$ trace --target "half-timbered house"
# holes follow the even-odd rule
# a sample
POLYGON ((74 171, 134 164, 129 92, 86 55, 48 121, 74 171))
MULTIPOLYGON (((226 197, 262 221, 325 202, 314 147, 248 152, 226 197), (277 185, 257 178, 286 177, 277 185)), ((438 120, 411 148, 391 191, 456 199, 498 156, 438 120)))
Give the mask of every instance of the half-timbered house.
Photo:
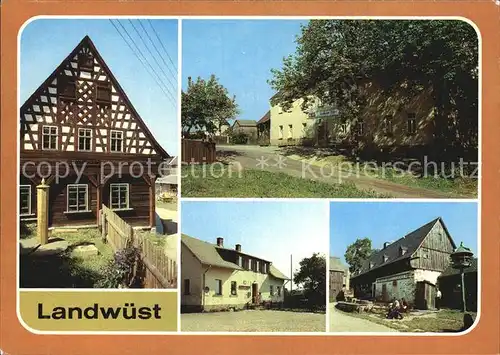
POLYGON ((124 91, 87 35, 20 108, 20 220, 35 219, 37 215, 36 187, 43 179, 50 185, 48 218, 50 226, 79 225, 95 225, 99 223, 99 212, 102 204, 111 208, 133 226, 153 227, 155 223, 155 180, 161 168, 162 162, 170 156, 157 142, 132 104, 124 91))
POLYGON ((384 243, 384 247, 379 251, 372 254, 368 259, 364 260, 361 268, 353 273, 351 277, 351 287, 354 288, 355 296, 359 298, 371 298, 379 301, 388 302, 395 298, 400 299, 404 298, 410 304, 417 308, 426 309, 434 307, 436 285, 439 277, 450 265, 450 255, 456 247, 452 238, 441 218, 437 218, 392 243, 384 243))

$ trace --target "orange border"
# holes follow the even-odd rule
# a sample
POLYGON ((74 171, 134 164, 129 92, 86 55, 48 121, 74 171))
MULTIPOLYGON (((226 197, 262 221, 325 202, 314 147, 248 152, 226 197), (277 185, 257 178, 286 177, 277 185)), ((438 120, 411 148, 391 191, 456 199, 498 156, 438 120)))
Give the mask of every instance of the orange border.
POLYGON ((128 2, 93 0, 67 3, 37 2, 26 0, 4 0, 1 9, 1 90, 2 98, 0 129, 1 134, 0 207, 1 214, 0 267, 0 349, 9 354, 137 354, 137 351, 158 354, 216 353, 220 355, 237 353, 276 354, 302 354, 306 353, 323 354, 339 353, 404 354, 500 354, 499 333, 500 259, 498 253, 500 246, 499 204, 500 188, 497 177, 500 170, 500 154, 496 153, 500 131, 498 114, 500 110, 500 49, 500 9, 492 0, 449 2, 410 1, 406 2, 341 1, 337 2, 289 1, 220 1, 216 2, 202 1, 146 1, 128 2), (23 328, 16 317, 16 211, 11 202, 16 200, 17 176, 16 142, 17 116, 17 33, 22 24, 31 16, 46 15, 282 15, 298 16, 303 15, 356 16, 460 16, 469 18, 479 27, 483 39, 482 154, 482 268, 484 276, 482 282, 482 311, 480 322, 471 333, 458 337, 413 337, 301 336, 291 337, 269 336, 198 336, 182 335, 160 336, 93 336, 33 335, 23 328))

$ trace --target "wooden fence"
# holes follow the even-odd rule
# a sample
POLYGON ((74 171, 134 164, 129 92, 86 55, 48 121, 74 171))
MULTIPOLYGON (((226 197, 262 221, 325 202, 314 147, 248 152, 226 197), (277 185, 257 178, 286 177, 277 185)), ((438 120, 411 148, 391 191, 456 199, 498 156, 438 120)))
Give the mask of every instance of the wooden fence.
POLYGON ((134 229, 109 208, 103 205, 101 212, 101 229, 102 237, 112 248, 115 252, 130 246, 136 246, 140 251, 140 265, 136 265, 133 272, 142 279, 142 286, 145 288, 177 288, 177 263, 166 256, 163 247, 157 245, 147 238, 146 234, 134 229))
POLYGON ((195 163, 214 163, 216 160, 216 144, 212 142, 208 142, 200 140, 182 139, 182 162, 190 164, 195 163))

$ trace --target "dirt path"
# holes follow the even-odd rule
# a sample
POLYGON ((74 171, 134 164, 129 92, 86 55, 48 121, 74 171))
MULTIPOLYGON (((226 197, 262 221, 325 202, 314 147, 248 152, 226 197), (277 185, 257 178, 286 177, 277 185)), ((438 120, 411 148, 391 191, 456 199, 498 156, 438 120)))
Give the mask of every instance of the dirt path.
POLYGON ((453 197, 450 194, 438 191, 415 187, 411 187, 384 180, 360 175, 362 174, 350 173, 329 168, 324 168, 312 165, 303 160, 290 159, 280 154, 279 148, 275 147, 243 146, 217 146, 218 152, 226 157, 227 160, 240 163, 243 168, 264 170, 272 172, 278 172, 331 184, 336 184, 344 182, 353 182, 360 190, 373 190, 378 193, 398 198, 448 198, 453 197))
POLYGON ((215 332, 226 332, 230 331, 237 332, 325 332, 326 328, 326 318, 325 314, 283 311, 263 310, 244 310, 246 311, 228 312, 198 313, 181 314, 181 327, 182 331, 215 332))
POLYGON ((329 315, 330 319, 330 326, 329 331, 332 332, 397 332, 397 330, 363 319, 351 316, 343 312, 336 309, 333 304, 330 304, 330 311, 329 315))

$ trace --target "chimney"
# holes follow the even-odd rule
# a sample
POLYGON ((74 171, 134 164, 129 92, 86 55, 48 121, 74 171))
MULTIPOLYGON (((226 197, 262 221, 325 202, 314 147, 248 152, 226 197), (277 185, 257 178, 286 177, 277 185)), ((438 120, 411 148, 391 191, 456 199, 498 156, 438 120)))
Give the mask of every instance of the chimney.
POLYGON ((219 247, 223 247, 223 237, 217 237, 217 246, 219 247))
POLYGON ((241 252, 241 244, 236 244, 235 246, 235 250, 239 252, 241 252))
POLYGON ((393 242, 384 242, 383 246, 383 250, 384 249, 392 243, 393 242))

